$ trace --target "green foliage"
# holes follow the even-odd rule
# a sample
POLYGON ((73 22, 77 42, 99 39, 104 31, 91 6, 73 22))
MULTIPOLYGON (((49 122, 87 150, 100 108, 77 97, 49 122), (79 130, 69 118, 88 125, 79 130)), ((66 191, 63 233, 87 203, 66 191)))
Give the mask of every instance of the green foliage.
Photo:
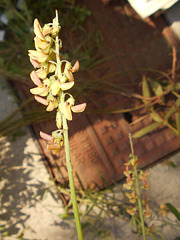
POLYGON ((136 132, 133 136, 133 138, 139 138, 143 136, 151 131, 152 131, 161 125, 161 123, 156 122, 158 123, 154 123, 150 125, 149 125, 146 127, 136 132))
MULTIPOLYGON (((144 74, 142 81, 142 91, 144 98, 150 98, 151 96, 151 94, 148 82, 146 77, 145 76, 144 74)), ((146 103, 149 101, 145 99, 144 101, 143 99, 144 103, 146 103)))
POLYGON ((133 138, 138 138, 143 136, 151 132, 155 129, 159 127, 165 126, 169 128, 176 136, 180 135, 180 96, 179 94, 180 86, 179 82, 175 82, 169 78, 165 80, 157 81, 152 80, 143 76, 142 85, 142 100, 147 111, 147 115, 152 119, 153 123, 151 123, 147 126, 134 133, 133 138))
POLYGON ((29 72, 32 68, 28 58, 27 53, 28 49, 33 49, 33 39, 34 35, 32 30, 33 24, 33 19, 38 18, 41 24, 50 21, 54 16, 54 9, 58 9, 60 13, 61 22, 61 26, 68 28, 72 31, 79 30, 85 32, 85 29, 83 28, 83 24, 87 16, 92 15, 85 5, 80 6, 75 3, 75 1, 61 0, 62 1, 54 0, 44 0, 40 1, 26 0, 17 5, 18 1, 8 0, 2 0, 0 6, 1 12, 6 14, 8 20, 8 24, 5 29, 6 30, 5 41, 0 43, 0 72, 12 78, 12 74, 18 74, 27 78, 29 72))
POLYGON ((166 203, 166 205, 169 209, 174 215, 177 219, 179 222, 180 220, 180 213, 172 204, 168 203, 166 203))

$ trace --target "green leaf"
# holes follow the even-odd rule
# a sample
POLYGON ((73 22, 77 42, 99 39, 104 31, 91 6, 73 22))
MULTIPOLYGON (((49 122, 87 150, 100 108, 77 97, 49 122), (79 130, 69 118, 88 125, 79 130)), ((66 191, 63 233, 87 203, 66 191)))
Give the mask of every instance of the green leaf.
POLYGON ((159 82, 155 81, 151 81, 153 82, 150 82, 150 84, 152 88, 152 89, 156 96, 159 96, 163 94, 163 90, 162 86, 159 82))
POLYGON ((154 123, 138 131, 134 134, 133 135, 132 137, 135 138, 139 138, 145 135, 159 126, 163 124, 159 122, 155 122, 157 123, 154 123))
POLYGON ((76 176, 81 187, 81 189, 85 191, 85 189, 81 180, 77 172, 75 172, 76 176))
POLYGON ((180 133, 180 112, 177 112, 175 115, 176 127, 178 131, 179 135, 180 133))
MULTIPOLYGON (((172 89, 172 91, 176 91, 180 89, 180 82, 176 82, 178 83, 175 83, 172 89)), ((166 89, 168 90, 171 89, 172 85, 173 84, 168 84, 170 85, 167 85, 166 89)))
POLYGON ((175 82, 173 89, 174 91, 175 89, 175 91, 180 89, 180 82, 176 83, 175 82))
MULTIPOLYGON (((151 94, 148 82, 145 76, 146 75, 143 75, 142 86, 142 93, 145 98, 147 98, 151 97, 151 94)), ((145 103, 146 103, 149 101, 147 100, 142 101, 145 103)))
POLYGON ((170 161, 167 161, 164 163, 173 168, 177 168, 176 164, 174 162, 170 161))
POLYGON ((171 204, 170 203, 166 203, 166 205, 169 209, 180 222, 180 212, 171 204))
MULTIPOLYGON (((159 82, 155 81, 153 81, 149 84, 151 84, 151 87, 156 96, 161 96, 162 94, 163 96, 163 90, 162 86, 159 82)), ((162 96, 161 98, 161 102, 164 102, 164 97, 162 96)))
POLYGON ((174 106, 172 106, 168 112, 167 112, 165 116, 165 120, 168 120, 175 111, 176 111, 176 107, 174 106))
POLYGON ((88 228, 87 227, 91 224, 89 222, 83 222, 82 225, 82 229, 88 228))
POLYGON ((175 103, 175 106, 178 107, 180 106, 180 98, 178 98, 175 103))
POLYGON ((158 113, 154 112, 152 112, 149 114, 151 118, 155 121, 160 123, 161 122, 162 124, 162 120, 158 113))
POLYGON ((69 214, 66 213, 62 214, 58 214, 59 217, 63 219, 72 219, 74 217, 73 214, 69 214))
POLYGON ((176 110, 180 105, 180 98, 178 98, 175 103, 166 114, 165 116, 165 120, 168 120, 171 116, 176 110))

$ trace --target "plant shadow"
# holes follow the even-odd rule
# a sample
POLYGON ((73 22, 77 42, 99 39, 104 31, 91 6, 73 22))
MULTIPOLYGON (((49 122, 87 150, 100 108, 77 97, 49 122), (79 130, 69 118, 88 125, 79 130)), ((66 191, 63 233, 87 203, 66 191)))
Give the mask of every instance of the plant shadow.
POLYGON ((41 167, 45 164, 42 157, 38 151, 36 145, 31 137, 30 133, 26 131, 27 132, 24 136, 18 137, 13 141, 10 137, 1 137, 0 141, 1 163, 0 172, 1 170, 1 222, 2 236, 4 234, 8 235, 17 234, 25 228, 24 223, 31 217, 31 212, 38 202, 42 200, 45 193, 47 189, 47 185, 48 179, 46 179, 46 169, 41 167))

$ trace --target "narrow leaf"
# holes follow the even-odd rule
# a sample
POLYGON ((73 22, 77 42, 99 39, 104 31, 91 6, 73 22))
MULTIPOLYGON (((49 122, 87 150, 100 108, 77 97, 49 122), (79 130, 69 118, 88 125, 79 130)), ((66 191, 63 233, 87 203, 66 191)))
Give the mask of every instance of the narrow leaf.
POLYGON ((138 131, 134 134, 133 135, 132 137, 135 138, 139 138, 145 135, 156 128, 162 124, 162 123, 157 122, 155 123, 154 123, 138 131))
MULTIPOLYGON (((161 96, 159 95, 163 95, 163 90, 162 86, 159 82, 155 81, 153 81, 149 84, 151 84, 152 89, 156 96, 161 96)), ((164 97, 162 96, 161 98, 161 102, 164 102, 164 97)))
POLYGON ((168 120, 171 116, 176 110, 180 105, 180 98, 178 98, 175 103, 170 109, 165 116, 165 120, 168 120))
POLYGON ((173 90, 175 90, 175 91, 180 89, 180 82, 178 82, 174 84, 174 86, 173 90))
POLYGON ((167 112, 165 116, 165 120, 168 120, 175 111, 176 111, 176 107, 174 106, 172 106, 168 112, 167 112))
POLYGON ((176 127, 178 131, 179 135, 180 133, 180 112, 177 112, 175 115, 176 127))
POLYGON ((158 113, 154 112, 151 112, 150 115, 151 118, 155 121, 160 123, 161 122, 162 124, 162 120, 158 113))
POLYGON ((175 103, 175 106, 178 107, 180 106, 180 98, 178 98, 175 103))
POLYGON ((154 93, 157 95, 155 96, 159 96, 163 94, 163 89, 160 83, 156 81, 152 81, 150 84, 154 93))
MULTIPOLYGON (((151 94, 148 82, 144 74, 142 82, 142 93, 145 98, 147 98, 151 97, 151 94)), ((146 102, 145 103, 149 101, 145 100, 142 102, 146 102)))
MULTIPOLYGON (((178 83, 175 83, 172 89, 172 90, 176 91, 180 89, 180 82, 176 82, 178 83)), ((171 89, 172 85, 173 84, 169 84, 168 86, 167 84, 166 90, 167 90, 171 89)))
POLYGON ((180 213, 172 204, 168 203, 166 203, 166 205, 174 215, 180 222, 180 213))
POLYGON ((75 172, 76 176, 81 187, 81 189, 85 191, 85 189, 81 180, 77 172, 75 172))

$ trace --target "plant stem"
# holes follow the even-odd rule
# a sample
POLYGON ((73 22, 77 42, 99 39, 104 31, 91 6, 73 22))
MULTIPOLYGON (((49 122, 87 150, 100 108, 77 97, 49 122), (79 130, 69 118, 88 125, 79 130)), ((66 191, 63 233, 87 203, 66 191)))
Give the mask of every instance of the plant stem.
POLYGON ((141 198, 139 185, 139 181, 138 176, 136 164, 134 166, 134 174, 136 189, 137 199, 138 201, 139 213, 141 221, 142 231, 143 235, 143 239, 146 240, 145 224, 144 223, 143 211, 142 207, 141 198))
MULTIPOLYGON (((79 213, 78 208, 77 200, 76 196, 74 183, 73 176, 71 161, 70 150, 68 134, 68 129, 67 120, 63 114, 62 117, 63 123, 63 127, 64 143, 65 147, 66 161, 68 173, 70 189, 71 193, 71 198, 73 206, 74 215, 76 224, 76 226, 78 237, 79 240, 83 240, 82 230, 81 226, 79 213)), ((57 34, 55 42, 56 62, 57 61, 56 67, 57 69, 55 75, 56 73, 59 80, 61 77, 61 63, 59 55, 59 39, 57 34)), ((63 91, 59 91, 59 98, 63 99, 64 101, 64 95, 63 91)), ((56 9, 56 22, 57 26, 59 25, 58 18, 58 13, 56 9)))
POLYGON ((64 141, 66 157, 66 162, 68 171, 69 181, 70 188, 71 192, 71 199, 72 201, 74 214, 76 225, 78 235, 78 239, 81 240, 83 240, 82 230, 80 220, 79 214, 77 201, 76 196, 74 183, 73 176, 71 161, 70 152, 69 142, 68 135, 68 127, 66 118, 63 115, 63 123, 64 141))
MULTIPOLYGON (((135 188, 138 202, 139 212, 141 223, 143 238, 145 240, 146 240, 146 234, 144 221, 143 212, 141 200, 140 189, 139 185, 139 181, 137 167, 137 160, 134 165, 133 176, 135 180, 135 188)), ((130 144, 132 154, 132 158, 134 158, 135 157, 134 152, 134 150, 132 140, 131 134, 129 134, 130 144)))

